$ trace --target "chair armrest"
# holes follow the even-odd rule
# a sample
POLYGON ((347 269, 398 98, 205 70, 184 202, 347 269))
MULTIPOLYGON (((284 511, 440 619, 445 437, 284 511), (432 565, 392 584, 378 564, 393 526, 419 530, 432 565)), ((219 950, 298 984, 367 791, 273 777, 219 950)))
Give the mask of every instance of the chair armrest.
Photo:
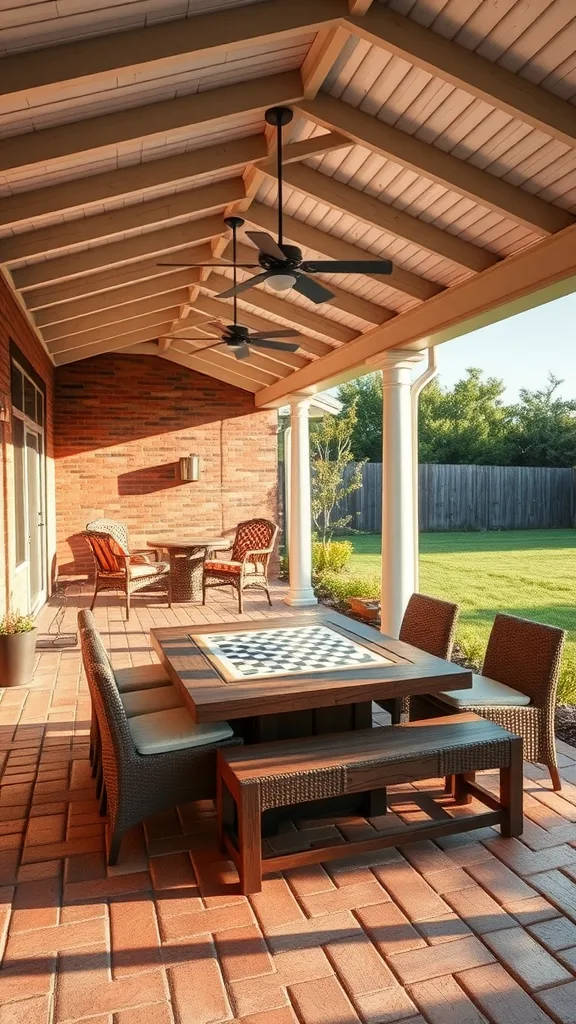
POLYGON ((157 553, 158 549, 136 549, 130 553, 130 557, 134 564, 143 564, 145 563, 150 564, 154 561, 158 561, 157 553))
POLYGON ((273 551, 273 546, 265 549, 255 549, 247 551, 244 556, 242 560, 243 563, 250 559, 251 556, 260 555, 270 555, 273 551))

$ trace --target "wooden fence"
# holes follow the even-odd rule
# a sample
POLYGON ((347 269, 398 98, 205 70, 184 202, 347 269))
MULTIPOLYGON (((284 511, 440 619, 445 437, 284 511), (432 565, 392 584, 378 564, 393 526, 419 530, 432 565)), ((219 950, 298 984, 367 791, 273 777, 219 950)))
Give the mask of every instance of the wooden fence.
MULTIPOLYGON (((512 467, 424 464, 419 466, 419 514, 421 531, 525 529, 566 528, 574 526, 576 502, 575 473, 570 469, 554 469, 534 467, 512 467)), ((351 514, 351 527, 366 532, 380 532, 381 525, 382 464, 370 463, 363 466, 363 487, 346 498, 336 516, 351 514)))

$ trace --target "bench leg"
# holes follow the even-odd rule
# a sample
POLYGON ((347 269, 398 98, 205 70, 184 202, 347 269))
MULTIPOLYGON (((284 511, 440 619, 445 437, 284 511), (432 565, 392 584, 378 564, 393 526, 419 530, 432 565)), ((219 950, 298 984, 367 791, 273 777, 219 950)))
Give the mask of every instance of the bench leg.
POLYGON ((253 785, 240 788, 238 800, 238 821, 240 864, 240 877, 243 895, 247 895, 262 891, 262 856, 260 796, 259 787, 253 785))
POLYGON ((227 832, 232 836, 235 824, 235 802, 219 770, 217 773, 217 796, 216 800, 217 818, 217 832, 218 846, 221 853, 227 854, 227 847, 224 838, 224 833, 227 832))
POLYGON ((511 743, 511 753, 510 766, 500 770, 500 801, 506 811, 505 820, 501 826, 501 834, 505 837, 515 837, 521 835, 523 830, 523 747, 521 738, 515 738, 511 743))
POLYGON ((471 803, 472 797, 470 793, 466 791, 466 782, 474 782, 475 778, 475 773, 469 773, 467 774, 458 774, 453 777, 453 789, 452 789, 454 800, 457 805, 466 805, 471 803))

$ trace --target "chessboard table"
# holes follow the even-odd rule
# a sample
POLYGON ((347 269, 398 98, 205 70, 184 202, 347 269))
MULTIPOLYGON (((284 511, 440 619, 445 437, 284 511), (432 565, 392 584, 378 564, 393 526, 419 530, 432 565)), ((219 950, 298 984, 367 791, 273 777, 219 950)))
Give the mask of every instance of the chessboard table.
MULTIPOLYGON (((386 637, 373 628, 331 611, 320 609, 314 613, 240 623, 151 629, 151 642, 171 680, 181 690, 185 703, 198 723, 226 720, 250 743, 368 728, 372 726, 372 701, 402 697, 408 695, 471 688, 471 672, 451 662, 443 661, 403 642, 386 637)), ((373 803, 371 813, 377 813, 378 805, 373 803)))

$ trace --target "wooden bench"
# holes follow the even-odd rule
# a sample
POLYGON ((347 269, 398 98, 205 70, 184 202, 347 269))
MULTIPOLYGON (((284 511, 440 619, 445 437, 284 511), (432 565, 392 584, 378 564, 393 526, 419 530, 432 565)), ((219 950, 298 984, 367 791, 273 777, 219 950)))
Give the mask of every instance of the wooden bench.
POLYGON ((522 833, 522 740, 497 725, 471 713, 363 731, 315 736, 218 751, 217 792, 219 842, 237 866, 244 894, 261 891, 263 870, 274 871, 343 857, 498 824, 503 836, 516 836, 522 833), (446 790, 457 803, 467 803, 474 797, 489 809, 480 813, 451 817, 385 831, 370 839, 317 848, 279 856, 262 857, 261 816, 268 809, 438 777, 447 778, 446 790), (487 769, 500 769, 500 799, 477 785, 473 773, 487 769))

